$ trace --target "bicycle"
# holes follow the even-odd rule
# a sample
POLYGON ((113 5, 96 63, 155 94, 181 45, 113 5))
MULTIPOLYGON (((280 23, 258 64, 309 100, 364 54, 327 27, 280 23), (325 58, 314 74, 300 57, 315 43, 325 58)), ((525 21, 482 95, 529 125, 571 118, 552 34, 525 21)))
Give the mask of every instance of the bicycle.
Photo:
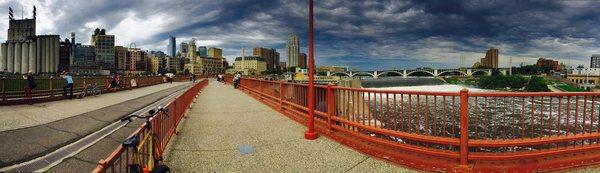
POLYGON ((145 119, 144 129, 145 127, 148 132, 142 139, 143 143, 140 143, 140 136, 141 135, 137 134, 125 140, 122 144, 124 148, 133 150, 133 160, 132 164, 127 165, 127 172, 130 173, 152 172, 161 173, 166 173, 170 172, 170 168, 162 163, 163 160, 161 148, 157 147, 160 142, 154 134, 151 123, 151 118, 160 113, 164 116, 168 116, 168 109, 164 108, 158 107, 157 111, 153 109, 149 111, 147 116, 131 115, 121 119, 121 121, 127 121, 127 124, 131 122, 133 117, 143 119, 145 119), (139 151, 143 151, 144 144, 147 144, 149 149, 147 154, 139 151), (143 164, 143 156, 148 156, 147 163, 143 164))

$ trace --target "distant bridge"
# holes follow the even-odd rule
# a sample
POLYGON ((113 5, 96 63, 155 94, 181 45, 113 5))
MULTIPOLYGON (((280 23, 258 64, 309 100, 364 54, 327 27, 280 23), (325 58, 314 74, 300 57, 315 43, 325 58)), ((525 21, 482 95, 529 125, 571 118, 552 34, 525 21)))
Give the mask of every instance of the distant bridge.
MULTIPOLYGON (((420 73, 425 75, 426 76, 438 77, 439 76, 469 76, 480 75, 491 76, 493 69, 483 69, 463 68, 460 69, 415 69, 393 70, 388 70, 366 71, 355 71, 337 72, 327 71, 327 76, 347 76, 351 77, 358 76, 370 76, 374 78, 378 78, 384 76, 402 76, 406 78, 410 76, 417 76, 416 74, 420 73)), ((498 68, 499 72, 505 75, 508 73, 509 68, 498 68)), ((422 77, 423 75, 417 75, 422 77)))

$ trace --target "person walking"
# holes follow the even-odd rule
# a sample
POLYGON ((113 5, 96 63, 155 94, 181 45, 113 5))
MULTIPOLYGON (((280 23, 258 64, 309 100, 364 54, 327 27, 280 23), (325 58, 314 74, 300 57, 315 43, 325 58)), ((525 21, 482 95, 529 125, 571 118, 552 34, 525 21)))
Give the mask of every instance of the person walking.
POLYGON ((70 92, 69 99, 72 99, 73 97, 73 79, 70 73, 65 71, 64 70, 61 76, 61 77, 65 79, 67 83, 63 88, 63 96, 66 97, 67 95, 67 87, 69 90, 69 94, 70 92))
POLYGON ((234 87, 236 90, 239 86, 241 78, 241 74, 239 73, 237 73, 234 78, 233 85, 234 83, 234 87))
POLYGON ((23 79, 27 80, 27 84, 24 89, 25 90, 25 94, 27 101, 28 99, 28 104, 31 105, 33 104, 32 96, 32 92, 36 87, 38 85, 36 85, 32 71, 28 71, 28 73, 24 75, 23 74, 23 79))

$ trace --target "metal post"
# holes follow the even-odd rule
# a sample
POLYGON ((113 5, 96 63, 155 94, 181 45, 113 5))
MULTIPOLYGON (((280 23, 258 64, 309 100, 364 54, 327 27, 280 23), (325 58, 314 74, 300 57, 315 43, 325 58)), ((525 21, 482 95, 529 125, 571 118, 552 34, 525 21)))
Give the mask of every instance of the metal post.
POLYGON ((2 101, 5 101, 6 99, 5 83, 5 79, 7 78, 3 77, 2 76, 0 83, 1 81, 2 89, 2 101))
POLYGON ((333 88, 331 83, 327 84, 327 104, 328 122, 328 128, 330 132, 333 130, 332 125, 332 118, 334 115, 335 104, 334 97, 333 88))
POLYGON ((283 109, 283 105, 284 95, 285 94, 283 85, 283 81, 280 80, 279 83, 280 92, 279 99, 279 109, 281 110, 283 109))
POLYGON ((53 76, 50 76, 49 83, 50 97, 53 97, 54 96, 53 89, 53 76))
POLYGON ((465 167, 468 163, 468 89, 464 88, 460 91, 460 123, 461 121, 460 128, 460 165, 465 167))
POLYGON ((308 129, 305 133, 305 139, 309 140, 313 140, 319 137, 315 130, 314 123, 315 125, 314 114, 315 103, 314 96, 314 48, 313 15, 313 0, 308 0, 309 24, 308 30, 309 38, 309 54, 308 77, 309 78, 308 85, 309 83, 308 90, 308 119, 307 123, 308 129))

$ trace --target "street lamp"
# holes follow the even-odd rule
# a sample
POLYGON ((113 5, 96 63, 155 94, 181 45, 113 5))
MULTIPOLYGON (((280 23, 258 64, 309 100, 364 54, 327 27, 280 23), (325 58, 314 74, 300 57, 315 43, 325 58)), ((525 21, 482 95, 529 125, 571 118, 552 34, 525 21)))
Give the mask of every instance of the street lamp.
POLYGON ((309 54, 308 69, 308 85, 309 83, 308 90, 308 119, 307 123, 308 129, 305 133, 305 139, 309 140, 313 140, 319 137, 315 130, 314 123, 315 123, 314 116, 315 101, 314 98, 315 93, 314 90, 314 44, 313 21, 313 0, 308 0, 308 8, 309 15, 308 13, 309 21, 308 34, 309 38, 308 47, 309 54))

